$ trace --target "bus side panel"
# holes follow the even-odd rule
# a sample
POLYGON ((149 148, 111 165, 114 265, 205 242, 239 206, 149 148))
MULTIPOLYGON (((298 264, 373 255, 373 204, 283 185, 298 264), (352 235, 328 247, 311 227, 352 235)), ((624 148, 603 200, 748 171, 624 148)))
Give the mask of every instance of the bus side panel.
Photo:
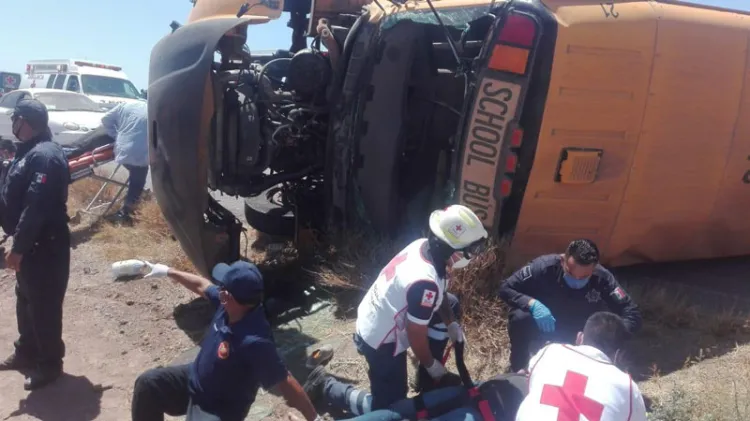
POLYGON ((587 237, 606 247, 613 230, 627 183, 631 165, 639 140, 638 135, 647 98, 656 34, 656 19, 652 8, 646 3, 618 4, 619 19, 605 16, 600 5, 560 7, 555 11, 560 23, 549 90, 533 168, 526 191, 508 263, 515 266, 542 253, 562 251, 572 238, 587 237), (595 181, 589 185, 555 181, 555 175, 564 147, 599 149, 602 153, 595 181))
MULTIPOLYGON (((622 208, 607 253, 615 265, 654 261, 673 261, 735 255, 749 252, 741 243, 735 250, 727 239, 741 235, 734 226, 713 218, 731 150, 745 78, 748 42, 748 29, 737 25, 739 15, 723 12, 670 5, 655 5, 659 14, 658 35, 651 85, 638 147, 622 208)), ((748 203, 739 193, 734 200, 748 203)), ((746 155, 732 158, 732 162, 746 159, 746 155)), ((726 208, 726 199, 720 203, 726 208)), ((745 213, 742 207, 737 212, 745 213)))
POLYGON ((750 55, 748 55, 744 71, 742 94, 736 126, 728 156, 720 190, 713 210, 712 219, 714 223, 712 229, 710 247, 714 254, 721 255, 742 254, 750 254, 750 217, 747 212, 750 208, 750 55))

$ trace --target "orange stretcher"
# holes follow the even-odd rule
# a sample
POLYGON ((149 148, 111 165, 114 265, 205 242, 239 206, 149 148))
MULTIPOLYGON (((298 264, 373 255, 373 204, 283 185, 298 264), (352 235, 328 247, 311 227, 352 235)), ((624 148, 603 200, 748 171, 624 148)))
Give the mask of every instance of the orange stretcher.
POLYGON ((118 164, 114 171, 107 177, 97 174, 96 169, 106 164, 113 162, 114 158, 114 144, 107 144, 73 158, 68 161, 71 184, 85 178, 92 178, 103 182, 102 186, 90 202, 81 212, 91 214, 106 215, 118 200, 127 187, 127 183, 118 181, 115 177, 121 166, 118 164), (100 199, 107 186, 111 184, 118 186, 117 191, 112 200, 102 200, 100 199), (98 213, 97 209, 105 208, 104 212, 98 213))

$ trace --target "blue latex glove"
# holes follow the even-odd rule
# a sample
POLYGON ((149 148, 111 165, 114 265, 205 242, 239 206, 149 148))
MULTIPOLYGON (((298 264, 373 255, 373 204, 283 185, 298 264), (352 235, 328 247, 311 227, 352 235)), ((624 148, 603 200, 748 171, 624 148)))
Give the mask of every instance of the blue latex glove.
POLYGON ((555 328, 555 324, 556 320, 552 315, 549 309, 544 304, 537 300, 534 300, 533 304, 530 307, 530 311, 538 327, 542 332, 547 333, 554 332, 555 328))

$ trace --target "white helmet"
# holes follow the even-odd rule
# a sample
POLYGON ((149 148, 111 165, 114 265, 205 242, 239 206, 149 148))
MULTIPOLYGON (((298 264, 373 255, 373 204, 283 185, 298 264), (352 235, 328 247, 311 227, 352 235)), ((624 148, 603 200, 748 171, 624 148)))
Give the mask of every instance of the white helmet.
MULTIPOLYGON (((452 205, 443 210, 434 210, 430 216, 429 223, 431 232, 438 238, 455 250, 463 250, 471 246, 488 237, 488 233, 475 213, 467 207, 462 205, 452 205)), ((468 256, 464 253, 462 256, 454 261, 452 267, 457 268, 465 267, 473 256, 468 256)))

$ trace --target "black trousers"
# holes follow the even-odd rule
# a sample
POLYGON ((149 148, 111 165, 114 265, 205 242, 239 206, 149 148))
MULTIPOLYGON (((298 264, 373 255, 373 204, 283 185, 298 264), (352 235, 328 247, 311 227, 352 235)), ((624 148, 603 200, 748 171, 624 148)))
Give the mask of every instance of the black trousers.
POLYGON ((142 373, 135 381, 131 410, 132 421, 164 421, 164 414, 175 416, 186 415, 186 421, 242 421, 246 417, 249 407, 242 413, 235 416, 217 415, 204 410, 191 399, 189 391, 189 379, 191 363, 183 365, 155 368, 142 373))
POLYGON ((515 372, 522 369, 528 369, 530 356, 542 348, 545 342, 570 343, 574 343, 577 333, 583 329, 583 325, 577 326, 567 325, 558 319, 555 325, 555 331, 550 333, 542 333, 537 326, 530 312, 524 310, 516 309, 509 313, 508 332, 511 348, 510 359, 511 369, 515 372))
POLYGON ((70 269, 70 233, 66 225, 64 229, 59 229, 54 235, 43 235, 31 251, 23 256, 20 271, 16 272, 16 309, 19 337, 15 343, 16 353, 20 356, 36 361, 41 370, 61 370, 65 351, 65 345, 62 339, 63 303, 68 284, 70 269))

